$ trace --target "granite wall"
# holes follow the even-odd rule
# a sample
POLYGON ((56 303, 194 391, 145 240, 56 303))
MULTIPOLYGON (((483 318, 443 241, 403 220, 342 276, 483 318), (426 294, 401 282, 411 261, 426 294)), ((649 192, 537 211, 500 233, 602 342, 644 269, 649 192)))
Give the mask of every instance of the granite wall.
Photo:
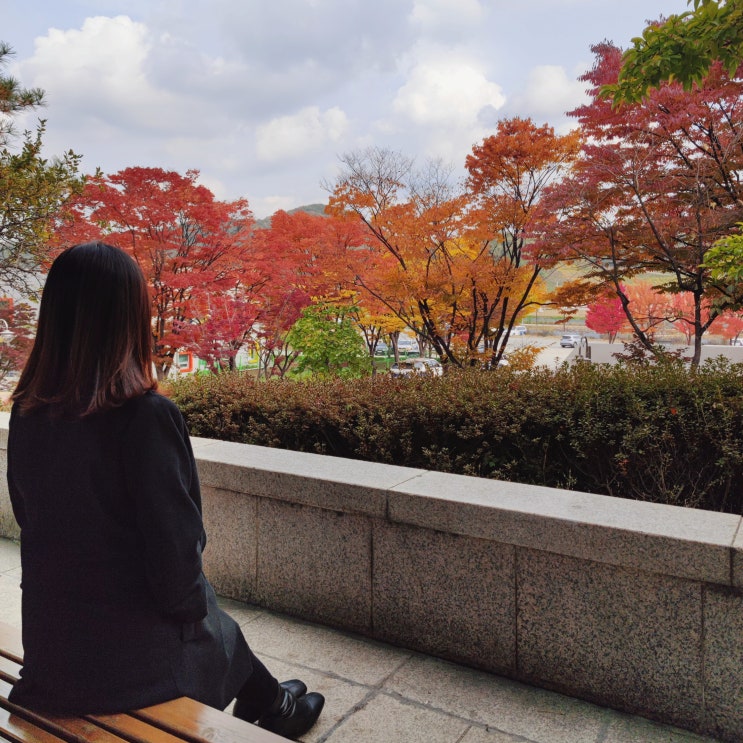
MULTIPOLYGON (((743 530, 741 517, 592 495, 195 438, 193 442, 202 481, 205 523, 209 538, 204 568, 220 594, 439 656, 729 741, 743 741, 743 530)), ((0 535, 17 536, 2 476, 0 492, 0 535)), ((4 466, 7 417, 0 417, 0 466, 4 466)))

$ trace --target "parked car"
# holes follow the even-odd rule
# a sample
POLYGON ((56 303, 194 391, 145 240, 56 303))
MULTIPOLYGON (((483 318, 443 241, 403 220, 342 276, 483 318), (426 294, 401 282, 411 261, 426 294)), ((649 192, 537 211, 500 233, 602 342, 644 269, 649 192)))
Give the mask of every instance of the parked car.
POLYGON ((390 370, 390 374, 394 376, 408 376, 417 374, 424 375, 443 376, 443 368, 439 360, 422 357, 405 359, 391 365, 390 370))
POLYGON ((390 349, 387 343, 383 341, 378 341, 374 353, 375 357, 384 357, 389 355, 390 349))
POLYGON ((421 353, 418 342, 414 339, 400 337, 398 340, 397 348, 399 353, 408 355, 421 353))
POLYGON ((429 373, 435 376, 443 376, 443 367, 440 361, 437 359, 426 357, 418 357, 411 360, 424 364, 426 366, 429 373))
POLYGON ((498 364, 494 367, 493 364, 492 358, 482 363, 482 368, 486 370, 491 370, 493 368, 507 367, 510 365, 509 362, 504 355, 497 363, 498 364))
POLYGON ((511 335, 515 336, 519 336, 527 334, 527 328, 523 325, 515 325, 511 331, 511 335))
POLYGON ((581 336, 577 334, 565 334, 561 336, 560 347, 567 347, 574 348, 580 344, 581 336))

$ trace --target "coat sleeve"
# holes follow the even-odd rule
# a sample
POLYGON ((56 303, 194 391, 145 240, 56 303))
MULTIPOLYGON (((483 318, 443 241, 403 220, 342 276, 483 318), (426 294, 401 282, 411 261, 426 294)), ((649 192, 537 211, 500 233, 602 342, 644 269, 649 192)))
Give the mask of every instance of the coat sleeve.
POLYGON ((196 622, 207 615, 206 580, 202 572, 202 550, 206 541, 201 514, 201 503, 197 472, 188 434, 180 412, 172 402, 156 394, 148 393, 133 403, 134 413, 127 426, 122 444, 124 475, 130 501, 134 506, 137 529, 144 557, 146 578, 156 604, 164 614, 179 622, 196 622))

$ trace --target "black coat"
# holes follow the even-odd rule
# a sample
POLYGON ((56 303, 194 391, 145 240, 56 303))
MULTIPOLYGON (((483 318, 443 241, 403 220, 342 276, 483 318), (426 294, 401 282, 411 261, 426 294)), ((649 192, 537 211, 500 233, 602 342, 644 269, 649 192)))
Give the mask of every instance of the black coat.
POLYGON ((184 421, 174 403, 155 393, 147 393, 113 410, 80 419, 59 419, 43 409, 21 416, 15 406, 11 416, 8 450, 8 480, 13 511, 21 528, 23 670, 10 698, 18 703, 61 713, 99 713, 125 711, 186 695, 219 708, 225 708, 251 673, 251 654, 237 624, 217 607, 214 593, 202 572, 201 553, 206 541, 202 523, 200 492, 193 454, 184 421))

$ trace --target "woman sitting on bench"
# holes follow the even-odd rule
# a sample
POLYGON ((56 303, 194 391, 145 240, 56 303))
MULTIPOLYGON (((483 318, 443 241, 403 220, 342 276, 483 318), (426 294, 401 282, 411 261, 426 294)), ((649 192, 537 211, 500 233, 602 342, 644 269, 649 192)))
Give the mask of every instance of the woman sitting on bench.
POLYGON ((315 724, 325 700, 296 679, 280 684, 250 650, 236 622, 218 608, 214 591, 202 573, 202 552, 206 544, 197 471, 185 423, 174 403, 157 393, 151 358, 150 307, 146 282, 137 264, 123 251, 102 243, 85 243, 64 251, 53 263, 43 291, 36 340, 13 396, 8 452, 8 479, 13 510, 21 528, 23 669, 10 698, 21 705, 61 714, 116 713, 186 696, 223 710, 236 697, 234 715, 289 738, 299 737, 315 724))

